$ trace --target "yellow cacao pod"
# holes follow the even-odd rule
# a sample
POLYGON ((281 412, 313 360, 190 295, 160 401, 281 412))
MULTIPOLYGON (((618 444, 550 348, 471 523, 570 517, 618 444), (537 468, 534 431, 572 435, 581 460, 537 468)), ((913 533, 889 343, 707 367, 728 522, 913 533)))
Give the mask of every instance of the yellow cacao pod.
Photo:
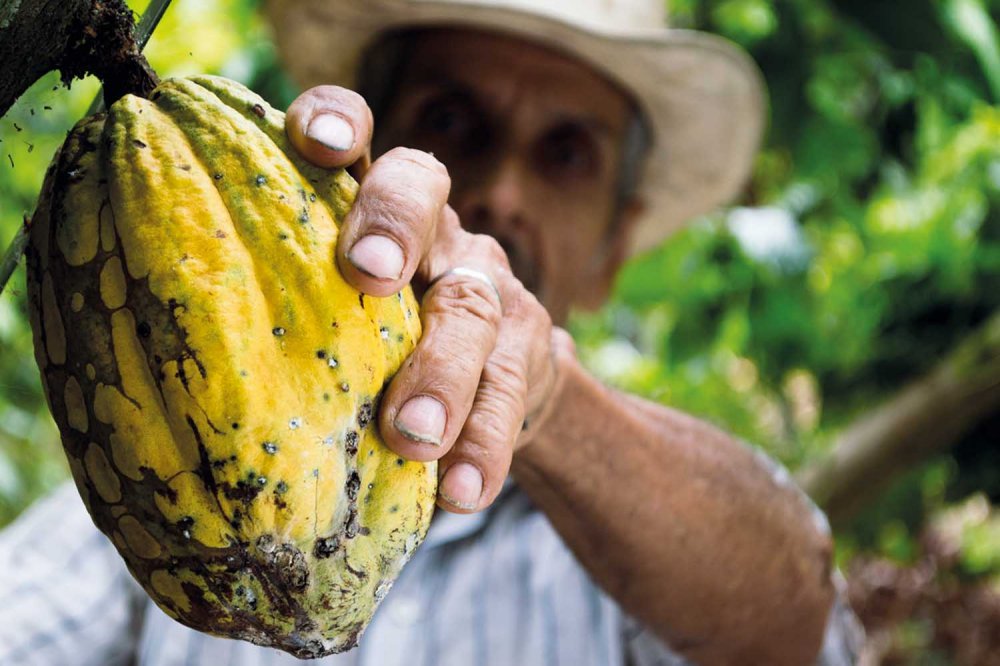
POLYGON ((374 422, 381 391, 420 337, 419 315, 410 289, 387 299, 362 296, 337 272, 334 252, 339 226, 358 188, 347 172, 318 170, 299 159, 284 134, 284 116, 244 87, 227 79, 200 76, 163 82, 147 99, 124 96, 105 113, 83 120, 74 128, 49 170, 32 229, 28 260, 28 285, 37 362, 77 487, 97 527, 112 540, 134 576, 165 613, 195 629, 282 649, 301 657, 317 657, 353 647, 385 593, 427 531, 436 493, 436 465, 402 460, 385 447, 374 422))

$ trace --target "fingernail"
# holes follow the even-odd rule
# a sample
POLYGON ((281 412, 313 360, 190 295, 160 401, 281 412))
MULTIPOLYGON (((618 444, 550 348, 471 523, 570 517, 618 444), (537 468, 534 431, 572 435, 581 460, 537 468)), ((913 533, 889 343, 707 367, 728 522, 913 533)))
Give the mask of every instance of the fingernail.
POLYGON ((352 126, 341 117, 331 114, 319 114, 311 120, 306 130, 306 136, 332 150, 339 151, 345 151, 351 149, 355 143, 355 134, 352 126))
POLYGON ((402 249, 396 242, 385 236, 374 234, 363 237, 354 244, 348 253, 347 258, 361 271, 371 276, 382 279, 398 279, 401 275, 405 261, 402 249))
POLYGON ((483 477, 477 468, 469 463, 459 462, 450 467, 447 471, 439 487, 439 493, 444 500, 453 505, 464 510, 471 510, 477 507, 481 497, 483 486, 483 477))
POLYGON ((408 400, 402 407, 396 417, 394 423, 395 427, 407 438, 419 442, 436 446, 441 446, 446 423, 446 410, 440 401, 428 396, 418 396, 408 400))

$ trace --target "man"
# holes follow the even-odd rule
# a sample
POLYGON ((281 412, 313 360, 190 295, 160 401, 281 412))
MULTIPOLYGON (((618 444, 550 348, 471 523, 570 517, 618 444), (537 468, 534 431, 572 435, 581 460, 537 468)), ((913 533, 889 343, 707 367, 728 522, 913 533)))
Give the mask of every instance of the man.
MULTIPOLYGON (((359 86, 366 96, 328 85, 311 88, 289 108, 286 131, 303 156, 322 166, 349 166, 363 180, 357 202, 341 231, 336 260, 345 277, 365 293, 386 297, 412 281, 422 290, 424 338, 383 396, 379 426, 389 446, 411 460, 440 460, 439 510, 428 537, 377 614, 358 649, 326 659, 327 664, 521 665, 588 664, 774 664, 849 663, 857 635, 849 613, 836 603, 828 528, 797 489, 764 457, 693 417, 605 388, 579 365, 567 335, 559 329, 571 306, 600 303, 623 259, 732 195, 745 176, 760 131, 760 84, 745 57, 717 38, 660 30, 660 0, 369 1, 275 0, 269 8, 290 69, 307 86, 333 81, 359 86)), ((273 650, 200 635, 168 619, 141 596, 106 540, 94 530, 70 489, 32 510, 0 539, 0 664, 275 664, 296 662, 273 650)))

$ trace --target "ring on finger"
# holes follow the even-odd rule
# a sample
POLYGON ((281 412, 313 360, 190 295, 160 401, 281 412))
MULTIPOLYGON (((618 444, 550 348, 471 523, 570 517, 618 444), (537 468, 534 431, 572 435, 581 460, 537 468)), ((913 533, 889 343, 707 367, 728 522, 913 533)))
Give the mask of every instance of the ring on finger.
POLYGON ((493 279, 486 273, 474 268, 463 266, 456 266, 446 271, 432 280, 429 286, 433 285, 446 277, 454 275, 472 279, 479 281, 488 285, 496 296, 497 300, 500 305, 502 311, 503 301, 500 291, 493 279))

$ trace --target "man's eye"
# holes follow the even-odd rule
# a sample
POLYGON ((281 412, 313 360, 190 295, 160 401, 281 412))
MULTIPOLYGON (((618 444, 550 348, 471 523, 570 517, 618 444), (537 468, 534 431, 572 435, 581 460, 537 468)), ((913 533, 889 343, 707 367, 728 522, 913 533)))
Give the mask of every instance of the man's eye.
POLYGON ((598 155, 594 143, 583 129, 572 127, 566 127, 555 130, 544 137, 539 147, 541 166, 556 176, 581 176, 593 173, 597 167, 598 155))
POLYGON ((467 105, 457 101, 444 99, 446 100, 433 100, 424 106, 419 116, 418 122, 419 130, 426 136, 436 137, 452 141, 462 141, 472 133, 473 127, 473 115, 467 105))

